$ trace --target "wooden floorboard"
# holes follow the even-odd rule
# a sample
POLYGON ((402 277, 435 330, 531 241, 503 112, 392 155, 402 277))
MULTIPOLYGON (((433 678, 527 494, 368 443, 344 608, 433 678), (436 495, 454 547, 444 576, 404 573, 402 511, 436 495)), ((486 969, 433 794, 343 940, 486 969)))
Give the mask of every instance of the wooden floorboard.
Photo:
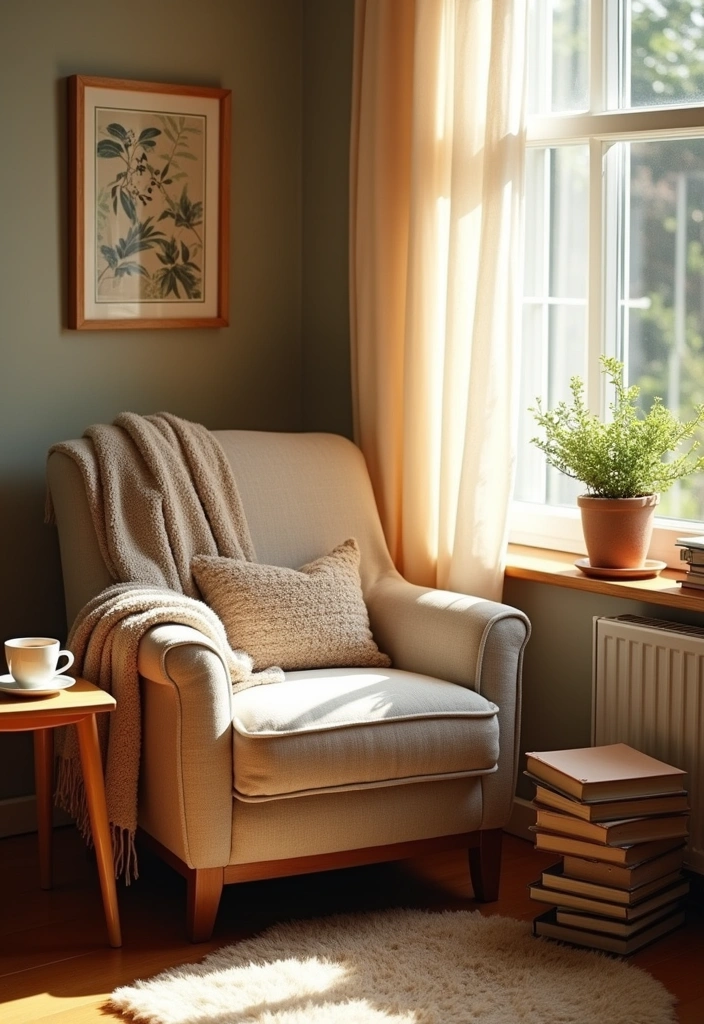
MULTIPOLYGON (((480 909, 482 913, 531 920, 540 909, 527 897, 527 887, 555 857, 536 852, 528 842, 509 835, 505 837, 500 900, 482 907, 473 900, 466 855, 458 850, 403 862, 228 886, 225 891, 211 942, 193 946, 185 938, 185 881, 144 850, 140 858, 141 879, 118 890, 124 943, 120 951, 108 948, 96 869, 73 827, 55 829, 55 886, 49 893, 39 889, 36 835, 0 839, 0 1019, 3 1024, 96 1024, 123 1019, 104 1009, 109 993, 119 985, 150 976, 170 966, 200 959, 213 949, 245 938, 280 920, 400 906, 434 909, 480 909)), ((701 1024, 704 1019, 704 911, 694 905, 684 927, 637 954, 629 961, 648 970, 678 997, 679 1024, 701 1024)))

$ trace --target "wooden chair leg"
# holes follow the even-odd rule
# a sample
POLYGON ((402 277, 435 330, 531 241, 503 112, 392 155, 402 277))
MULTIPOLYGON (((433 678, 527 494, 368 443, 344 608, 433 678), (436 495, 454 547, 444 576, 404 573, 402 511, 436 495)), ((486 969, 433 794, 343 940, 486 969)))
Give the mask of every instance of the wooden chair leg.
POLYGON ((481 902, 492 902, 498 899, 499 889, 503 830, 498 829, 480 831, 478 845, 469 849, 469 861, 470 873, 475 899, 481 902))
POLYGON ((206 941, 211 938, 214 927, 224 882, 224 868, 207 868, 205 869, 193 869, 187 877, 187 931, 189 940, 194 943, 206 941))

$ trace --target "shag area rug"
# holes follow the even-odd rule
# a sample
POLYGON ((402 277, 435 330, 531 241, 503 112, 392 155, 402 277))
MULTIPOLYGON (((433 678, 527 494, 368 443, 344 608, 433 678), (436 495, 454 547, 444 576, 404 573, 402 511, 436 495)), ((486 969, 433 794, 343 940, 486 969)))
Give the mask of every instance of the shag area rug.
POLYGON ((675 1000, 662 985, 643 970, 599 953, 579 950, 532 936, 530 923, 467 911, 434 913, 414 910, 389 911, 298 921, 275 926, 260 935, 212 953, 201 962, 170 969, 154 978, 115 990, 109 1006, 148 1024, 475 1024, 673 1024, 675 1000))

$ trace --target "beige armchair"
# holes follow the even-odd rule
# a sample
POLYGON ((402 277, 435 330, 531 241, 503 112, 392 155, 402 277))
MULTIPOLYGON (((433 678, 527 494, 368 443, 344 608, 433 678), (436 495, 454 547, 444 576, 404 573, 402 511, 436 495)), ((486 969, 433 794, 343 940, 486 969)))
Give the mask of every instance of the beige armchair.
MULTIPOLYGON (((193 628, 160 624, 145 635, 138 654, 142 693, 143 741, 139 804, 139 832, 188 882, 188 934, 194 942, 211 936, 224 884, 403 858, 451 847, 467 848, 475 898, 490 901, 498 896, 502 829, 510 816, 517 766, 522 656, 530 625, 521 611, 487 600, 410 585, 394 569, 386 546, 363 457, 353 443, 334 435, 269 433, 231 430, 215 432, 232 465, 259 562, 297 568, 354 536, 361 550, 361 579, 375 641, 394 661, 391 669, 342 668, 287 672, 285 682, 233 692, 221 661, 193 628)), ((68 456, 54 451, 48 461, 48 480, 58 527, 68 623, 86 602, 112 583, 100 555, 79 471, 68 456)))

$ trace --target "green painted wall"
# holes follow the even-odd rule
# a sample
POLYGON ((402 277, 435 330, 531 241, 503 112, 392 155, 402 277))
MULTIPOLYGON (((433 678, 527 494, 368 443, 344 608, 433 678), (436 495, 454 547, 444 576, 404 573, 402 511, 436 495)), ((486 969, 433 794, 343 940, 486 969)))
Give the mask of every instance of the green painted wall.
MULTIPOLYGON (((43 524, 45 455, 52 442, 80 435, 89 423, 110 421, 121 411, 152 412, 166 409, 213 427, 301 429, 302 155, 302 0, 159 0, 151 4, 136 0, 1 0, 0 93, 4 101, 0 190, 3 208, 0 275, 0 635, 65 635, 58 551, 53 529, 43 524), (65 329, 67 280, 66 77, 75 74, 223 86, 232 90, 230 327, 219 330, 76 332, 65 329)), ((0 799, 32 791, 28 736, 3 737, 0 746, 0 799)))
POLYGON ((352 437, 349 337, 348 240, 348 193, 354 0, 305 0, 303 27, 303 308, 302 326, 303 348, 302 403, 303 427, 307 430, 326 430, 352 437))

